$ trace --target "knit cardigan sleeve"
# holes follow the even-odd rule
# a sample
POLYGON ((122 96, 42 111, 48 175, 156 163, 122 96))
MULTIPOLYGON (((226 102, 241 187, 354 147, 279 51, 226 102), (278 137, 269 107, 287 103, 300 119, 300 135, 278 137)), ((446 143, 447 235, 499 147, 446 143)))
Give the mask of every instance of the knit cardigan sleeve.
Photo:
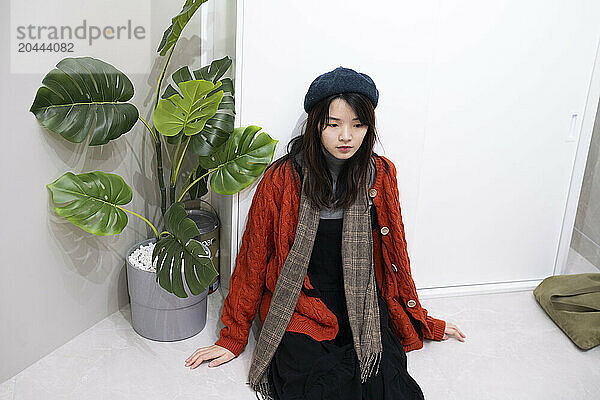
MULTIPOLYGON (((400 246, 401 252, 401 259, 404 264, 404 268, 408 273, 411 280, 412 280, 412 276, 410 266, 410 261, 407 249, 407 245, 399 200, 399 193, 397 181, 397 173, 395 165, 390 160, 386 159, 391 169, 392 182, 391 186, 393 193, 393 198, 397 200, 397 207, 396 211, 398 216, 398 224, 400 228, 400 235, 402 242, 400 246)), ((423 337, 426 339, 441 341, 445 332, 446 321, 429 316, 427 309, 421 306, 420 308, 425 318, 426 324, 423 328, 423 337)), ((414 286, 414 281, 410 283, 414 286)))
POLYGON ((223 311, 221 319, 225 326, 220 330, 220 338, 215 344, 230 350, 237 357, 245 348, 247 344, 250 328, 259 306, 265 285, 265 278, 268 261, 272 254, 274 249, 273 230, 275 207, 273 199, 273 187, 264 175, 257 187, 249 211, 245 230, 242 237, 240 249, 237 256, 234 270, 230 278, 230 285, 228 294, 224 301, 223 311))

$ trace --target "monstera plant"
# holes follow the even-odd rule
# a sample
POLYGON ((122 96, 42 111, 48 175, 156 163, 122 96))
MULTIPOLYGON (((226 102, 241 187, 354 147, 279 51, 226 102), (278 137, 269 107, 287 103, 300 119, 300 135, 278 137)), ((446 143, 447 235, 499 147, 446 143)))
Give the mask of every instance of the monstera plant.
POLYGON ((133 84, 125 74, 107 62, 91 57, 64 58, 43 79, 30 109, 42 126, 73 143, 87 141, 88 146, 100 146, 120 138, 140 122, 151 137, 156 157, 156 181, 159 188, 163 226, 158 226, 127 207, 133 196, 132 188, 118 175, 97 171, 79 173, 67 172, 47 186, 56 212, 81 229, 96 235, 113 235, 121 233, 128 223, 128 213, 140 218, 152 228, 157 241, 151 258, 157 263, 156 280, 161 287, 180 298, 188 297, 183 285, 184 279, 193 296, 205 291, 218 274, 203 244, 193 238, 200 234, 195 222, 188 217, 182 202, 186 196, 193 198, 207 192, 207 184, 217 193, 228 195, 236 193, 247 187, 259 177, 272 159, 277 142, 255 125, 235 128, 234 86, 231 78, 222 78, 233 62, 227 56, 214 61, 209 65, 192 72, 188 66, 183 66, 171 75, 172 82, 161 89, 167 67, 182 31, 204 0, 187 0, 179 14, 172 18, 171 24, 165 32, 157 51, 166 58, 156 86, 152 121, 145 121, 130 100, 134 93, 133 84), (168 190, 165 185, 162 155, 165 148, 173 153, 168 190), (186 156, 192 160, 195 167, 190 170, 184 183, 178 182, 186 156))

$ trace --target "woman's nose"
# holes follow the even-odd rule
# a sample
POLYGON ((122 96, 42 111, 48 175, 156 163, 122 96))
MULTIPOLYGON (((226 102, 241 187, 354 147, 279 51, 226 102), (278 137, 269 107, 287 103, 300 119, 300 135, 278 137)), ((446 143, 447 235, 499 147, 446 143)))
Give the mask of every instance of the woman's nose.
POLYGON ((346 126, 343 127, 340 134, 340 140, 345 141, 349 140, 352 136, 351 132, 351 128, 346 125, 346 126))

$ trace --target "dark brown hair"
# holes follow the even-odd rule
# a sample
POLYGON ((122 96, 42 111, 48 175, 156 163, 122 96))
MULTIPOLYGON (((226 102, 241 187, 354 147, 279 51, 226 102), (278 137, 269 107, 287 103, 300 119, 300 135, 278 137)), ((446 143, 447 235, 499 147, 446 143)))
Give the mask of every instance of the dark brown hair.
POLYGON ((266 170, 273 166, 272 171, 281 167, 287 159, 291 160, 298 175, 300 188, 304 178, 300 166, 296 161, 297 156, 302 157, 302 164, 306 163, 308 167, 308 173, 306 179, 307 197, 315 208, 330 207, 334 208, 341 207, 346 208, 354 202, 358 193, 358 187, 367 185, 369 163, 373 156, 378 157, 373 151, 375 140, 378 140, 375 125, 375 112, 372 104, 367 97, 358 93, 349 92, 332 95, 319 101, 310 111, 302 134, 291 139, 287 146, 287 154, 281 157, 269 165, 266 170), (332 177, 328 169, 324 152, 327 151, 322 144, 321 135, 328 122, 330 103, 337 98, 345 100, 354 111, 362 124, 367 125, 368 129, 361 145, 354 155, 346 161, 338 176, 336 184, 336 191, 334 195, 332 177))

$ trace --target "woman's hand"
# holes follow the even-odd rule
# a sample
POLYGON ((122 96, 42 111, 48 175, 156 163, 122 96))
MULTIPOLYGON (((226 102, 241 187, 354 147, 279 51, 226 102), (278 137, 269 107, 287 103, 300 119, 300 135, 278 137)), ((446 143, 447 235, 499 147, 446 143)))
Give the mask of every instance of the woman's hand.
POLYGON ((229 361, 236 357, 232 352, 225 348, 217 345, 210 345, 212 346, 203 347, 196 350, 191 356, 187 358, 185 366, 190 366, 190 369, 194 369, 202 363, 202 361, 216 359, 211 361, 208 366, 211 367, 217 366, 229 361))
POLYGON ((446 340, 449 338, 449 334, 454 336, 459 340, 463 342, 464 342, 464 337, 466 337, 454 324, 447 322, 446 321, 446 325, 444 335, 442 339, 442 340, 446 340))

